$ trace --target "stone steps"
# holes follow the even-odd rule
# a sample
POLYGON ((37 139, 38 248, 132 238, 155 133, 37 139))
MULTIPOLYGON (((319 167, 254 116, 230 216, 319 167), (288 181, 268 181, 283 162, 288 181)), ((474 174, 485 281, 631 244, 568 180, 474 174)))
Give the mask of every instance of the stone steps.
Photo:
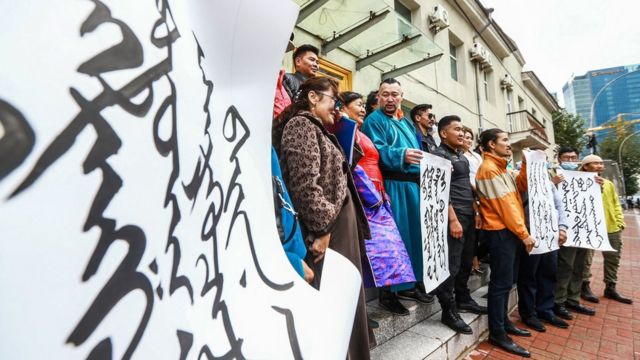
MULTIPOLYGON (((448 359, 459 359, 475 346, 478 342, 484 340, 488 334, 488 324, 486 315, 481 316, 462 312, 461 317, 469 324, 473 331, 472 335, 457 334, 440 322, 441 315, 438 304, 430 305, 432 310, 438 307, 437 311, 433 312, 425 319, 409 327, 404 331, 392 337, 386 339, 371 351, 371 359, 376 360, 400 359, 404 360, 431 359, 437 360, 448 359)), ((474 291, 471 296, 481 305, 486 305, 485 295, 488 289, 486 285, 474 291)), ((508 308, 510 312, 517 304, 517 294, 515 288, 510 293, 508 308)), ((429 313, 429 309, 423 311, 418 308, 405 318, 417 318, 422 314, 429 313)), ((389 333, 383 327, 390 324, 381 324, 379 334, 389 333)), ((407 323, 411 323, 411 320, 407 319, 407 323)), ((400 325, 395 323, 391 325, 400 325)), ((381 340, 385 337, 381 336, 381 340)))
MULTIPOLYGON (((370 318, 377 321, 380 325, 379 329, 374 329, 374 334, 376 338, 377 346, 381 346, 382 344, 435 314, 440 312, 440 306, 437 299, 431 304, 421 304, 411 301, 400 300, 405 307, 410 310, 409 316, 398 316, 390 313, 379 306, 377 300, 372 300, 367 303, 367 310, 370 318)), ((468 283, 469 288, 472 292, 480 288, 488 283, 488 264, 483 264, 484 273, 480 276, 474 275, 471 276, 468 283)))

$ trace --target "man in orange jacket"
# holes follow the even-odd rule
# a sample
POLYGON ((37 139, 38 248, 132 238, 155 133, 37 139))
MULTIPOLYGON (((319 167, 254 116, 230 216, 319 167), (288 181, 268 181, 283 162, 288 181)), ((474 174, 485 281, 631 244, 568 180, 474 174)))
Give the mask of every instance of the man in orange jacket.
POLYGON ((509 293, 516 280, 514 274, 516 256, 522 247, 529 253, 532 249, 535 242, 528 232, 525 223, 523 206, 519 193, 527 190, 526 163, 523 158, 522 168, 517 177, 507 171, 507 159, 512 156, 512 152, 507 132, 495 128, 486 130, 480 136, 480 142, 484 151, 483 161, 476 175, 476 186, 480 201, 480 209, 484 233, 489 247, 491 273, 488 294, 488 302, 489 342, 509 352, 529 358, 531 354, 512 340, 507 334, 522 336, 532 336, 527 330, 517 328, 508 318, 507 310, 509 293))

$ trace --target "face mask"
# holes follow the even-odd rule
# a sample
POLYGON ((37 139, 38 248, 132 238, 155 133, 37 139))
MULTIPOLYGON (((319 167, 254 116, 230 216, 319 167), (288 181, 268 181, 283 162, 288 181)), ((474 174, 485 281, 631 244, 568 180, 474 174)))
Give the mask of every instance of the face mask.
POLYGON ((563 162, 559 165, 565 170, 576 171, 578 168, 580 164, 580 162, 563 162))

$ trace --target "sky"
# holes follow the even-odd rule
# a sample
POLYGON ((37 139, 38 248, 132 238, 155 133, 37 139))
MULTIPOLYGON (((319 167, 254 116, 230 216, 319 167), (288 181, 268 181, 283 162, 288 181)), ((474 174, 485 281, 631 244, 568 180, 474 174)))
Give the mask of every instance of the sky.
POLYGON ((640 0, 480 0, 486 8, 495 8, 492 17, 499 25, 517 44, 526 62, 525 71, 533 70, 551 93, 557 92, 561 104, 565 104, 562 95, 562 86, 570 79, 572 74, 582 75, 589 70, 640 63, 640 0))

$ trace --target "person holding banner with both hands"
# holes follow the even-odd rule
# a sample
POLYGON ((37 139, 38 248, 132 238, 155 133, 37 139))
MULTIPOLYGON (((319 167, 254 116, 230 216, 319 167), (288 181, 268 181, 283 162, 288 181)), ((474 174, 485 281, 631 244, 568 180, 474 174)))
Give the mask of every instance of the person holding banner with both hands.
POLYGON ((460 117, 453 115, 442 117, 438 124, 438 131, 441 141, 440 145, 430 153, 450 161, 452 169, 448 210, 448 218, 449 222, 447 238, 449 269, 450 276, 437 287, 435 291, 442 308, 441 322, 457 332, 465 334, 471 334, 472 330, 459 315, 459 309, 478 314, 487 314, 487 308, 479 305, 471 297, 466 283, 460 284, 456 281, 463 262, 470 267, 473 257, 475 229, 481 226, 480 215, 477 210, 469 176, 470 170, 469 163, 461 150, 464 139, 463 126, 460 117))

